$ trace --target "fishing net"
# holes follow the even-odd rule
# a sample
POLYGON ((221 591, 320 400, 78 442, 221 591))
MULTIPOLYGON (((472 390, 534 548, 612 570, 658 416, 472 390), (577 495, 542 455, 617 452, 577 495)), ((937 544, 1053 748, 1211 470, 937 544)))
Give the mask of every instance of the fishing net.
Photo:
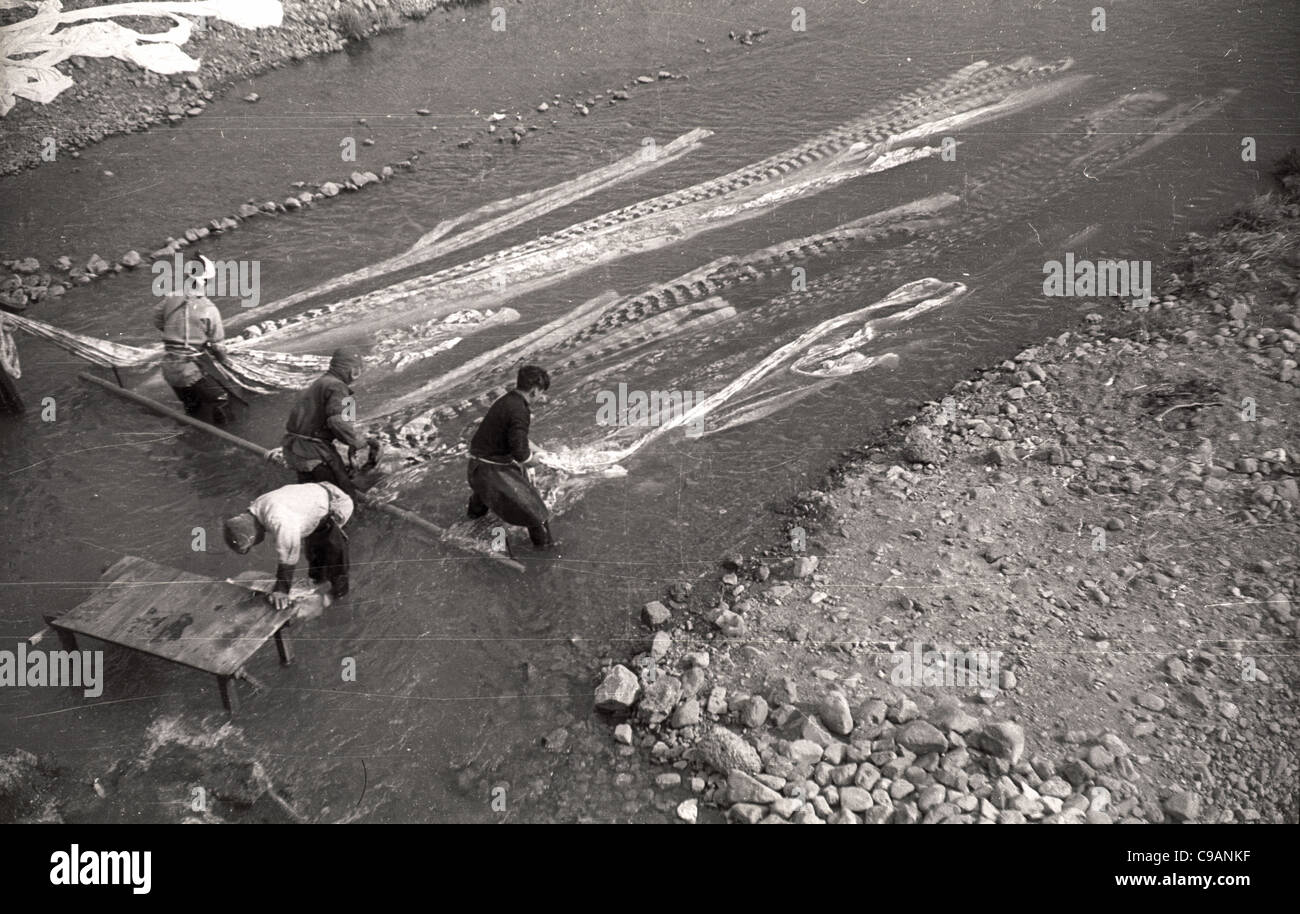
MULTIPOLYGON (((317 376, 329 368, 329 357, 243 349, 228 350, 225 364, 215 363, 218 371, 254 394, 305 388, 317 376)), ((121 344, 76 333, 20 315, 5 315, 6 322, 31 335, 44 340, 93 364, 108 367, 144 369, 161 362, 164 351, 162 346, 140 347, 121 344)))

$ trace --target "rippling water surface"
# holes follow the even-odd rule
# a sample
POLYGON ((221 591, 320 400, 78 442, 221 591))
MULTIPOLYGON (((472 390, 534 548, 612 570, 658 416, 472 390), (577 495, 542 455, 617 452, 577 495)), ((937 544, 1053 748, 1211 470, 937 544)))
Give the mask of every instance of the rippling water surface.
MULTIPOLYGON (((960 300, 896 326, 861 352, 898 358, 814 388, 787 408, 699 439, 668 434, 630 460, 627 477, 599 482, 556 525, 564 546, 560 560, 532 561, 525 577, 417 538, 383 517, 359 515, 355 524, 353 595, 298 632, 298 665, 279 672, 269 651, 253 667, 272 689, 249 702, 239 721, 314 815, 392 820, 497 819, 473 771, 521 784, 549 775, 556 758, 537 746, 541 735, 590 715, 592 672, 602 656, 625 658, 641 632, 634 613, 665 578, 704 575, 722 550, 769 526, 763 505, 816 481, 837 454, 974 368, 1013 353, 1097 305, 1042 297, 1042 264, 1071 250, 1078 256, 1159 259, 1166 243, 1267 185, 1266 165, 1296 141, 1297 36, 1292 3, 1113 3, 1104 34, 1090 31, 1088 10, 1074 3, 809 3, 807 33, 791 32, 789 3, 561 3, 511 6, 504 35, 461 13, 439 16, 346 53, 276 71, 252 83, 264 100, 247 106, 242 86, 181 127, 115 139, 0 186, 4 256, 145 250, 246 200, 285 197, 293 180, 321 180, 425 151, 414 173, 295 215, 258 220, 205 246, 213 257, 262 261, 263 302, 403 251, 437 223, 489 201, 554 184, 699 126, 715 131, 698 152, 433 264, 443 267, 729 171, 781 151, 978 59, 1071 58, 1089 81, 1038 107, 960 132, 957 162, 931 159, 841 184, 743 222, 572 275, 511 303, 521 320, 470 337, 460 346, 359 397, 395 395, 608 289, 628 296, 726 255, 740 256, 944 190, 962 196, 947 225, 902 246, 871 246, 805 262, 807 292, 778 276, 721 292, 737 318, 573 370, 534 421, 534 438, 554 445, 590 437, 595 392, 606 384, 715 390, 812 325, 878 300, 903 283, 930 276, 967 286, 960 300), (1164 92, 1167 107, 1227 90, 1241 90, 1220 110, 1141 156, 1094 174, 1087 159, 1061 155, 1071 119, 1128 93, 1164 92), (660 68, 690 76, 635 89, 632 100, 579 117, 533 111, 540 100, 594 94, 660 68), (516 150, 482 132, 492 110, 559 127, 535 132, 516 150), (338 163, 338 139, 369 135, 355 166, 338 163), (750 48, 726 40, 727 30, 771 29, 750 48), (1260 165, 1240 161, 1241 139, 1255 137, 1260 165), (356 658, 357 682, 340 682, 342 657, 356 658)), ((247 567, 215 543, 221 518, 285 477, 75 381, 80 365, 57 349, 23 340, 23 392, 32 404, 53 396, 59 417, 0 424, 4 550, 0 629, 14 639, 87 597, 102 569, 124 553, 219 577, 247 567), (209 530, 210 553, 190 550, 192 527, 209 530)), ((204 676, 110 650, 107 690, 96 706, 54 690, 0 692, 2 741, 88 761, 135 749, 147 723, 161 713, 210 714, 218 700, 204 676)), ((80 289, 32 315, 80 331, 130 342, 149 339, 149 276, 137 272, 80 289)), ((626 816, 627 796, 576 763, 511 813, 518 818, 626 816)), ((402 499, 431 518, 448 524, 464 506, 463 468, 439 465, 402 499)), ((268 445, 276 441, 290 396, 261 398, 238 432, 268 445)))

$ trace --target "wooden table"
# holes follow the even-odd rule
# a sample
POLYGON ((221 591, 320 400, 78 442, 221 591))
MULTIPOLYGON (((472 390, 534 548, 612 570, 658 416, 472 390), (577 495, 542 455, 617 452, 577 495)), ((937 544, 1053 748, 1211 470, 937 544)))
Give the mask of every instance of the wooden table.
POLYGON ((283 629, 296 616, 294 607, 276 611, 263 595, 234 584, 190 574, 134 556, 125 556, 104 572, 102 590, 62 616, 45 620, 58 634, 63 650, 77 650, 76 635, 80 634, 157 657, 216 676, 223 706, 233 716, 239 708, 235 679, 250 679, 242 668, 265 642, 274 638, 282 665, 292 663, 292 651, 283 629))

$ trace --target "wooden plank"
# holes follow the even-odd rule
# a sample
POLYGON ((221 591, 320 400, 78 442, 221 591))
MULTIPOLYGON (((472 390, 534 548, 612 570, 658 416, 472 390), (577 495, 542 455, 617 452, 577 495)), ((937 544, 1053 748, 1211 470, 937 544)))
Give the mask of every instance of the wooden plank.
POLYGON ((50 623, 55 627, 140 651, 219 676, 232 676, 296 614, 293 608, 277 611, 262 597, 241 586, 179 571, 133 556, 123 557, 104 574, 104 587, 86 601, 50 623))

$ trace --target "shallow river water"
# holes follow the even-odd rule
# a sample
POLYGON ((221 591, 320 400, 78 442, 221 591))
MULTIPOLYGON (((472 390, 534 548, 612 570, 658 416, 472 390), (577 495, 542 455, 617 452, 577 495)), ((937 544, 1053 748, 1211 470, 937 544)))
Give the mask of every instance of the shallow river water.
MULTIPOLYGON (((714 132, 696 152, 435 263, 443 267, 759 161, 977 60, 1074 59, 1072 71, 1091 78, 1011 116, 959 130, 956 161, 932 158, 845 182, 727 226, 565 276, 509 303, 521 316, 409 370, 409 388, 608 289, 627 296, 728 254, 739 256, 946 190, 960 196, 948 225, 898 251, 858 250, 806 261, 808 291, 791 293, 788 273, 720 293, 740 315, 712 330, 685 334, 624 363, 571 371, 534 418, 534 438, 550 445, 577 444, 591 425, 597 389, 674 387, 712 392, 806 329, 927 276, 967 286, 959 300, 893 327, 862 353, 898 357, 822 385, 786 407, 701 438, 666 434, 628 460, 626 476, 599 482, 553 524, 564 545, 559 559, 531 560, 525 576, 415 536, 386 518, 360 513, 353 525, 353 595, 298 631, 298 664, 281 672, 268 650, 252 666, 270 690, 249 700, 238 722, 311 816, 381 820, 500 820, 481 784, 456 772, 491 759, 492 780, 554 780, 510 812, 517 819, 627 817, 632 794, 556 761, 539 738, 591 714, 592 675, 602 657, 628 658, 644 635, 635 611, 669 580, 711 574, 721 551, 770 534, 770 503, 816 482, 839 454, 977 367, 1002 359, 1100 306, 1097 302, 1043 297, 1043 263, 1066 254, 1157 262, 1168 242, 1267 186, 1267 165, 1296 141, 1297 30, 1291 2, 1111 3, 1104 33, 1091 30, 1090 4, 985 0, 960 3, 839 0, 806 4, 807 31, 791 30, 790 3, 552 2, 509 6, 506 32, 490 31, 487 10, 439 15, 341 54, 297 64, 236 87, 201 116, 176 128, 120 137, 0 185, 0 244, 4 257, 149 251, 167 236, 235 210, 246 198, 283 199, 292 181, 333 179, 426 150, 412 173, 296 214, 257 220, 204 246, 210 257, 260 260, 263 303, 402 251, 441 220, 513 194, 547 187, 700 126, 714 132), (1219 109, 1133 158, 1093 172, 1084 145, 1068 155, 1070 120, 1129 93, 1164 93, 1156 111, 1228 90, 1240 90, 1219 109), (535 113, 541 100, 589 96, 661 68, 690 77, 639 87, 614 107, 535 113), (515 150, 483 132, 493 110, 544 126, 515 150), (354 165, 338 162, 338 140, 373 136, 354 165), (727 31, 771 30, 751 47, 727 40, 727 31), (1242 162, 1242 138, 1254 137, 1259 163, 1242 162), (341 682, 343 658, 356 659, 357 682, 341 682), (251 106, 238 99, 254 87, 263 100, 251 106)), ((88 596, 101 570, 126 553, 203 575, 232 576, 248 566, 219 545, 219 521, 285 476, 75 380, 83 365, 56 348, 21 339, 26 399, 55 398, 58 419, 0 422, 1 624, 6 647, 88 596), (191 550, 193 527, 208 531, 208 552, 191 550)), ((220 723, 214 686, 203 675, 111 650, 104 696, 84 702, 56 689, 0 691, 0 749, 13 744, 83 762, 135 751, 150 720, 173 714, 220 723)), ((149 340, 149 275, 139 271, 75 290, 30 316, 125 343, 149 340)), ((453 522, 465 504, 463 466, 439 464, 401 499, 439 523, 453 522)), ((236 432, 274 446, 292 395, 259 398, 236 432)), ((1097 122, 1097 135, 1136 146, 1147 138, 1132 118, 1097 122)), ((399 393, 402 378, 369 389, 363 377, 358 399, 399 393)))

